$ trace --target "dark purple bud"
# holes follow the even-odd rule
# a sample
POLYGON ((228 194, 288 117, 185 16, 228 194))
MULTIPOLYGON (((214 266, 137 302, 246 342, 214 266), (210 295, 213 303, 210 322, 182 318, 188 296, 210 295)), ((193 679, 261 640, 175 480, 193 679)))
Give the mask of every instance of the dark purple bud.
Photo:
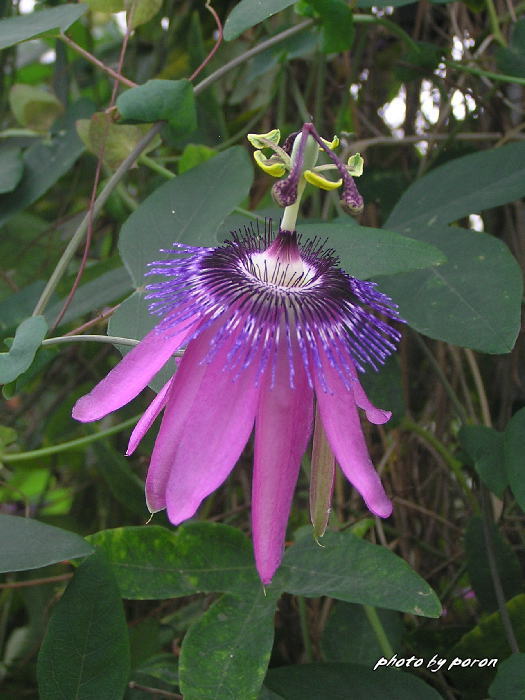
POLYGON ((355 216, 361 213, 364 207, 364 202, 352 177, 351 177, 346 170, 342 175, 344 184, 342 194, 340 201, 341 206, 345 213, 355 216))
POLYGON ((296 137, 302 132, 298 131, 296 131, 292 133, 288 135, 288 136, 285 140, 282 146, 282 149, 289 155, 291 155, 292 150, 296 137))
POLYGON ((272 196, 277 205, 284 207, 294 204, 297 199, 298 193, 298 177, 293 173, 286 178, 275 183, 272 188, 272 196))

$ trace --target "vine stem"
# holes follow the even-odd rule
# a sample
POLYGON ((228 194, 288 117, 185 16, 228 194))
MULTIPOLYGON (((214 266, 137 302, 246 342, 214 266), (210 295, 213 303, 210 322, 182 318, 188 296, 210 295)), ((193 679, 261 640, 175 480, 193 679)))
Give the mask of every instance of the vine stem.
POLYGON ((502 82, 515 83, 521 85, 525 85, 525 78, 501 73, 496 73, 472 66, 467 66, 457 62, 448 60, 444 60, 445 65, 464 72, 502 82))
POLYGON ((0 461, 10 464, 12 463, 28 461, 56 454, 87 445, 120 432, 136 424, 143 414, 139 414, 110 428, 79 438, 47 447, 25 452, 13 453, 5 453, 0 455, 0 461))
POLYGON ((386 658, 390 658, 395 654, 375 607, 363 603, 362 608, 375 635, 383 654, 386 658))

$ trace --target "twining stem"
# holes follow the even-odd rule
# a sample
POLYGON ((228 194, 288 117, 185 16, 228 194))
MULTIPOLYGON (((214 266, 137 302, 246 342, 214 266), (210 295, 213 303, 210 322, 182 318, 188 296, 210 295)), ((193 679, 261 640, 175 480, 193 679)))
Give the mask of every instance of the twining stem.
POLYGON ((502 33, 499 22, 498 15, 496 8, 495 8, 493 0, 486 0, 486 5, 489 17, 489 20, 492 34, 498 43, 503 46, 507 45, 502 33))
POLYGON ((362 607, 368 621, 372 628, 383 654, 386 658, 390 658, 395 654, 375 607, 369 605, 363 604, 362 607))
POLYGON ((6 453, 0 454, 0 461, 9 464, 19 462, 28 461, 44 457, 78 448, 120 432, 136 424, 142 415, 140 414, 109 428, 84 437, 31 451, 15 453, 6 453))
POLYGON ((481 77, 486 77, 493 80, 504 82, 515 83, 521 85, 525 85, 525 78, 501 73, 496 73, 484 70, 473 66, 463 65, 463 64, 448 60, 444 60, 444 63, 449 67, 481 77))
POLYGON ((114 344, 126 346, 136 346, 141 341, 134 339, 104 335, 79 334, 81 335, 68 335, 46 339, 42 341, 41 345, 44 346, 74 342, 97 342, 114 344))
POLYGON ((308 611, 305 599, 303 596, 297 596, 298 609, 301 631, 304 649, 305 660, 308 662, 313 662, 313 652, 312 643, 310 637, 308 622, 308 611))

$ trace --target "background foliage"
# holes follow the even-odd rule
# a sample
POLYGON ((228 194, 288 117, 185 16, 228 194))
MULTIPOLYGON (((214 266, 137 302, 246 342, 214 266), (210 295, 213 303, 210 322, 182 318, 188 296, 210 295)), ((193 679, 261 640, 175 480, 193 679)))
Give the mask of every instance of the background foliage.
POLYGON ((212 6, 185 0, 88 0, 84 3, 0 1, 0 310, 2 407, 0 417, 0 679, 2 698, 142 700, 149 698, 223 699, 368 698, 522 698, 525 669, 524 512, 525 506, 523 341, 519 335, 525 255, 524 164, 525 5, 506 0, 446 2, 310 0, 215 0, 212 6), (142 484, 154 437, 148 436, 134 458, 122 457, 127 436, 150 397, 142 397, 95 427, 72 421, 71 405, 119 360, 115 345, 123 352, 154 325, 143 298, 145 264, 173 241, 212 246, 248 221, 280 216, 269 195, 269 177, 254 175, 245 135, 278 127, 286 134, 312 118, 323 135, 341 134, 343 153, 363 153, 366 169, 358 184, 367 204, 358 222, 345 217, 332 193, 309 192, 300 231, 329 238, 349 273, 374 280, 397 301, 407 325, 399 355, 364 382, 375 402, 394 411, 389 425, 368 431, 367 441, 396 507, 388 522, 373 520, 343 478, 337 477, 330 527, 319 548, 312 540, 307 506, 309 461, 305 458, 291 517, 286 555, 272 584, 263 592, 255 571, 249 538, 249 453, 222 488, 206 501, 197 519, 173 529, 161 513, 148 526, 142 484), (498 658, 497 668, 428 669, 435 654, 444 659, 498 658), (380 658, 423 658, 423 666, 372 669, 380 658))

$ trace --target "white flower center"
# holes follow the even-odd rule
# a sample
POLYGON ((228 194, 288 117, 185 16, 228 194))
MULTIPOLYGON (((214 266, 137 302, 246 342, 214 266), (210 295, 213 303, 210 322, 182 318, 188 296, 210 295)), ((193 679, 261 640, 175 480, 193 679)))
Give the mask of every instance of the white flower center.
POLYGON ((265 251, 251 256, 251 267, 250 272, 260 281, 274 286, 287 288, 302 287, 308 283, 314 276, 314 270, 300 259, 292 261, 283 261, 279 257, 269 256, 265 251))

